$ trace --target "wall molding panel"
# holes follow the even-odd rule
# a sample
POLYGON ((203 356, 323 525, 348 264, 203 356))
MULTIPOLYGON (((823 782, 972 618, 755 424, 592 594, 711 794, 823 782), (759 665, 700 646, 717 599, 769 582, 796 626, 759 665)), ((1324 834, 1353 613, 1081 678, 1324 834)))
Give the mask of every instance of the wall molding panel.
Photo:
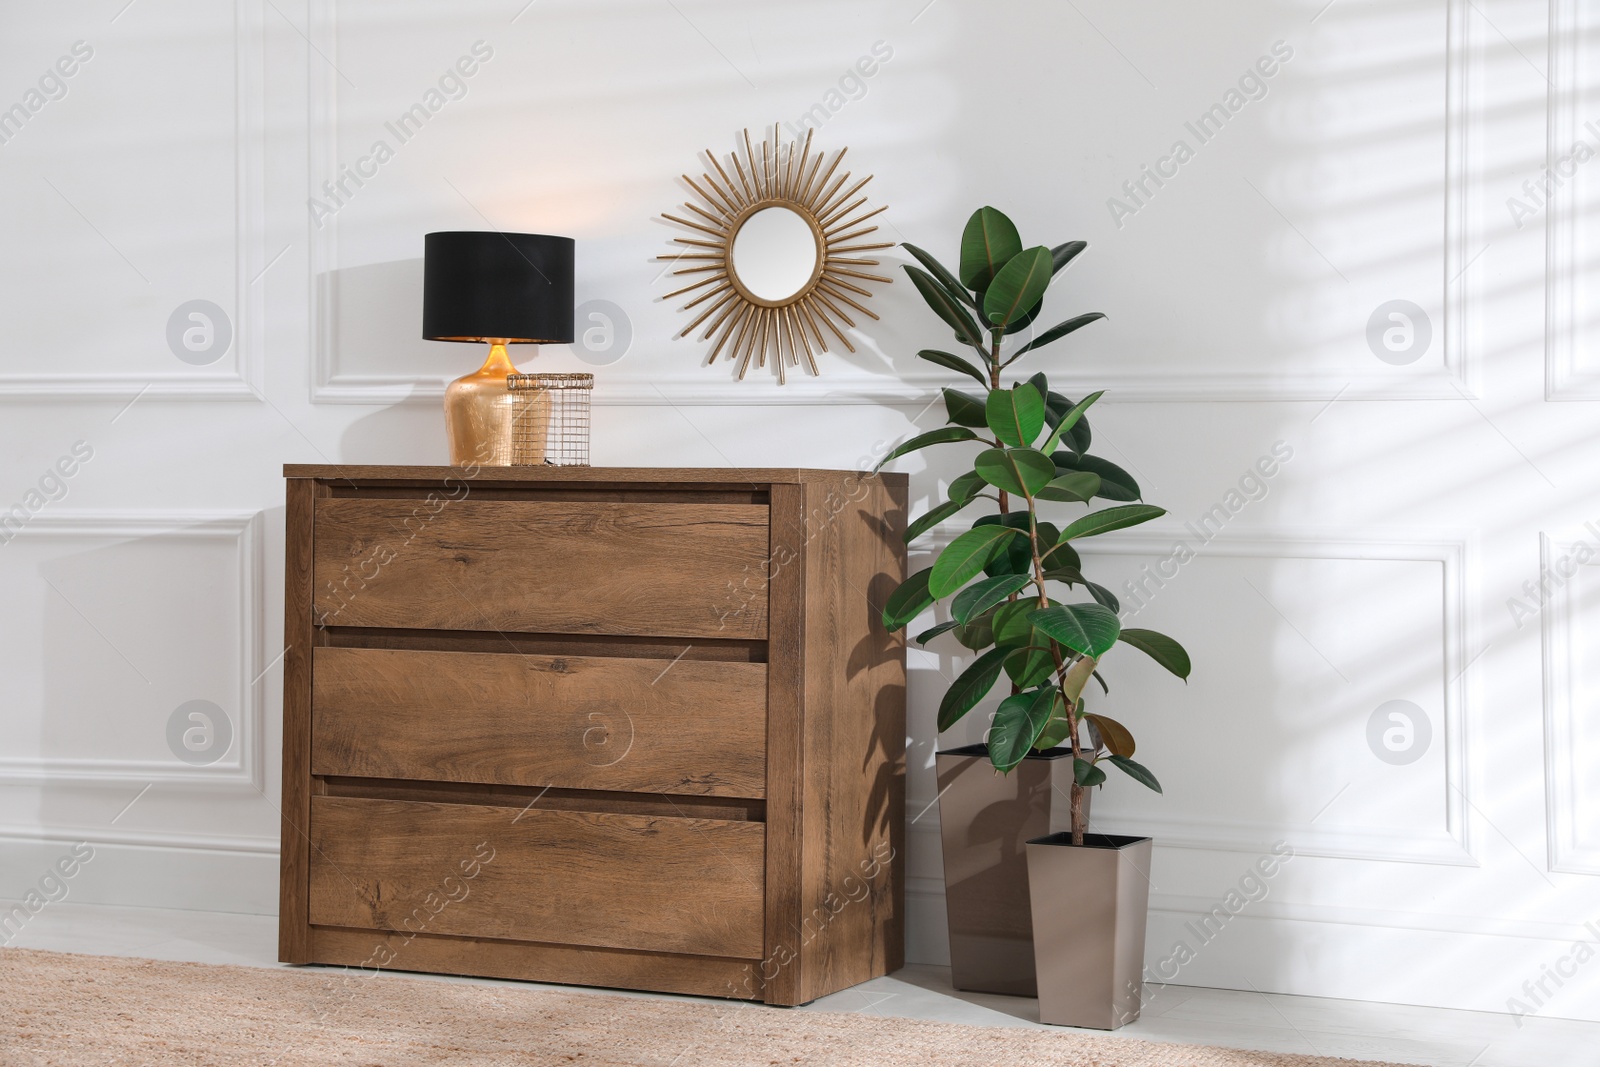
MULTIPOLYGON (((1595 714, 1594 705, 1586 707, 1574 685, 1574 668, 1583 655, 1574 642, 1574 617, 1579 608, 1574 600, 1571 580, 1554 589, 1540 617, 1544 680, 1543 700, 1546 813, 1550 871, 1600 877, 1600 847, 1579 844, 1579 799, 1575 766, 1583 761, 1577 742, 1576 717, 1583 712, 1595 714)), ((1587 539, 1574 535, 1555 536, 1541 532, 1541 574, 1552 573, 1550 569, 1580 543, 1589 543, 1587 539)), ((1579 566, 1577 574, 1600 572, 1600 565, 1579 566)))
MULTIPOLYGON (((1579 347, 1593 348, 1598 340, 1590 329, 1578 322, 1579 275, 1582 267, 1577 253, 1579 228, 1596 221, 1582 217, 1573 186, 1562 186, 1549 195, 1546 219, 1546 331, 1545 335, 1546 399, 1553 401, 1600 401, 1600 374, 1578 370, 1576 364, 1579 347)), ((1564 151, 1578 141, 1584 116, 1580 106, 1585 93, 1582 36, 1596 31, 1593 9, 1577 0, 1549 0, 1549 87, 1546 168, 1555 169, 1564 151)), ((1600 111, 1588 117, 1600 119, 1600 111)))
MULTIPOLYGON (((181 543, 217 541, 234 547, 238 555, 237 592, 240 603, 235 754, 207 767, 189 767, 175 760, 156 761, 114 758, 35 758, 0 756, 0 785, 71 785, 138 789, 150 783, 163 788, 189 789, 221 794, 262 793, 265 787, 265 717, 260 682, 265 672, 261 647, 264 567, 260 513, 198 510, 131 510, 42 514, 13 535, 15 540, 58 540, 76 538, 175 541, 181 543)), ((0 837, 17 836, 19 830, 0 827, 0 837)))
MULTIPOLYGON (((1444 624, 1444 675, 1440 680, 1446 772, 1439 786, 1444 798, 1446 824, 1427 836, 1384 829, 1338 830, 1302 824, 1173 817, 1127 819, 1097 818, 1093 823, 1100 832, 1152 836, 1160 846, 1208 851, 1267 853, 1278 840, 1287 841, 1299 855, 1389 863, 1479 866, 1469 814, 1470 796, 1465 725, 1473 677, 1467 651, 1476 628, 1472 617, 1469 575, 1472 539, 1468 535, 1373 539, 1350 534, 1326 535, 1285 532, 1235 537, 1223 533, 1198 550, 1195 558, 1296 559, 1439 563, 1443 572, 1442 599, 1438 609, 1444 624)), ((1181 527, 1152 524, 1098 537, 1083 555, 1164 556, 1176 541, 1190 536, 1181 527)), ((935 804, 910 829, 914 834, 938 833, 938 812, 935 804)), ((908 811, 916 812, 933 803, 932 795, 907 798, 908 811)), ((953 530, 941 527, 928 547, 939 549, 948 543, 953 530)))
MULTIPOLYGON (((1193 373, 1156 369, 1147 372, 1061 373, 1058 384, 1073 395, 1104 388, 1109 403, 1219 403, 1328 402, 1336 399, 1402 401, 1478 398, 1480 375, 1475 347, 1468 341, 1469 269, 1482 243, 1470 211, 1479 178, 1469 166, 1469 149, 1484 119, 1474 88, 1483 62, 1480 31, 1474 26, 1469 0, 1447 0, 1445 55, 1446 132, 1441 181, 1446 207, 1440 225, 1443 371, 1399 377, 1382 366, 1356 373, 1300 371, 1193 373)), ((598 374, 592 403, 603 406, 690 406, 723 407, 841 405, 922 406, 955 381, 953 374, 921 371, 891 375, 830 371, 820 378, 797 375, 783 388, 753 389, 708 374, 704 382, 656 381, 648 374, 609 368, 598 374)), ((449 377, 350 373, 340 368, 337 337, 339 245, 337 214, 320 227, 308 221, 312 369, 310 399, 317 404, 439 404, 449 377)), ((339 76, 326 61, 309 63, 310 144, 307 191, 311 197, 337 166, 339 76)), ((309 0, 311 45, 325 57, 338 56, 337 0, 309 0)), ((938 332, 930 327, 930 344, 938 332)))
POLYGON ((64 374, 0 374, 0 401, 132 401, 136 398, 199 402, 250 400, 260 398, 264 339, 264 307, 261 287, 253 283, 269 264, 265 233, 265 80, 261 47, 264 5, 255 0, 233 0, 235 75, 235 231, 233 343, 237 371, 227 374, 176 371, 157 375, 103 372, 64 374))

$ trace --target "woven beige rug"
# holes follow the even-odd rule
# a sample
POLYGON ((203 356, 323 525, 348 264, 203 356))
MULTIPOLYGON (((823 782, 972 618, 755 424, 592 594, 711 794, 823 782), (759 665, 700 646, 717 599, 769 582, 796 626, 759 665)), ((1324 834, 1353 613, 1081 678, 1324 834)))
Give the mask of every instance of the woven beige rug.
POLYGON ((203 965, 10 949, 0 951, 0 1063, 7 1067, 100 1067, 104 1065, 298 1067, 413 1067, 498 1065, 584 1067, 740 1067, 778 1065, 961 1067, 1327 1067, 1356 1061, 1161 1044, 1052 1031, 992 1028, 859 1015, 797 1011, 721 1002, 678 1002, 590 993, 497 987, 341 972, 203 965))

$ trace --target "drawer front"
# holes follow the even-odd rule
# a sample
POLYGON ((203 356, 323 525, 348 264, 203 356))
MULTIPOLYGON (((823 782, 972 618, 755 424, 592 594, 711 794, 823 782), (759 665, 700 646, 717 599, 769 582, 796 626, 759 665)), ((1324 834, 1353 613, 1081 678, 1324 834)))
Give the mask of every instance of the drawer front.
POLYGON ((416 499, 331 498, 317 501, 313 547, 316 618, 327 625, 426 629, 767 639, 766 561, 769 551, 768 508, 762 505, 460 500, 433 507, 416 499))
POLYGON ((314 650, 312 774, 567 788, 764 798, 767 666, 761 663, 340 648, 324 647, 314 650))
POLYGON ((760 823, 319 796, 312 799, 311 833, 310 922, 316 925, 581 945, 753 959, 762 957, 765 826, 760 823))

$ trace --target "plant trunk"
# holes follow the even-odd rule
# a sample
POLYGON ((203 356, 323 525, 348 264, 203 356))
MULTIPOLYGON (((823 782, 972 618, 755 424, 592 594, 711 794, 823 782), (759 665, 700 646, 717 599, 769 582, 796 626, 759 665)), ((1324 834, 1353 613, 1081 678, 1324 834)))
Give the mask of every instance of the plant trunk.
POLYGON ((1084 811, 1084 787, 1074 782, 1071 788, 1071 809, 1072 843, 1076 846, 1083 846, 1087 822, 1084 811))

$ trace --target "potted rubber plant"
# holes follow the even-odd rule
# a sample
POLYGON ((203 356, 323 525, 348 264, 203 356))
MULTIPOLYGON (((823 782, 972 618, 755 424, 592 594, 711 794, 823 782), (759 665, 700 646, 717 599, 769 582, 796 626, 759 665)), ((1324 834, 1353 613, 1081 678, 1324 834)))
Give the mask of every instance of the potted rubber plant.
POLYGON ((1190 673, 1189 657, 1178 642, 1154 631, 1121 627, 1115 595, 1086 577, 1074 542, 1153 520, 1166 512, 1142 502, 1136 481, 1118 466, 1088 452, 1093 438, 1085 414, 1102 392, 1075 401, 1053 390, 1043 371, 1024 379, 1013 369, 1020 360, 1105 316, 1081 313, 1027 338, 1053 279, 1087 246, 1081 241, 1025 248, 1012 221, 991 206, 975 211, 962 233, 956 274, 916 245, 904 246, 919 263, 904 268, 928 305, 972 355, 924 349, 918 357, 976 381, 978 390, 943 389, 947 424, 902 443, 880 462, 941 445, 969 449, 971 468, 950 482, 946 498, 907 526, 908 543, 983 501, 989 506, 940 551, 933 565, 906 578, 883 608, 883 624, 893 632, 947 602, 949 618, 914 637, 922 645, 946 634, 975 654, 940 701, 938 729, 948 731, 1005 680, 1009 690, 996 709, 984 744, 939 752, 939 798, 951 932, 952 974, 957 988, 1039 995, 1043 1021, 1110 1027, 1136 1018, 1148 881, 1127 882, 1129 868, 1148 870, 1150 841, 1088 833, 1089 791, 1107 781, 1106 765, 1159 793, 1159 780, 1136 760, 1133 734, 1119 721, 1088 711, 1085 691, 1093 680, 1109 691, 1098 667, 1115 648, 1132 646, 1181 679, 1190 673), (1049 837, 1050 764, 1070 760, 1070 833, 1049 837), (1102 990, 1108 1012, 1059 1006, 1054 984, 1067 972, 1077 987, 1102 990), (1043 511, 1057 505, 1082 506, 1087 512, 1053 523, 1043 511), (1047 919, 1051 937, 1040 939, 1041 918, 1047 919), (1085 965, 1105 981, 1087 983, 1085 965), (1033 852, 1054 850, 1036 863, 1033 852))

